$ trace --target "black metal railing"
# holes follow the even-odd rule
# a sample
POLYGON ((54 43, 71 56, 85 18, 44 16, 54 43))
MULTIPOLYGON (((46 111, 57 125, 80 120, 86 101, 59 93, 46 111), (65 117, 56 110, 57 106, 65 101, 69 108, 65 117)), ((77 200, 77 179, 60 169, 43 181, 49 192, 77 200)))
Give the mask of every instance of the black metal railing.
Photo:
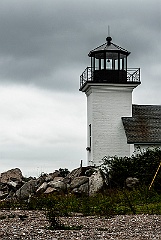
POLYGON ((131 69, 127 69, 127 82, 140 82, 140 68, 129 68, 131 69))
MULTIPOLYGON (((125 77, 125 81, 124 82, 120 82, 118 77, 118 83, 140 83, 140 68, 129 68, 131 69, 127 69, 127 77, 125 77)), ((80 88, 87 82, 94 81, 92 82, 97 82, 94 78, 96 71, 97 73, 97 69, 93 71, 91 67, 87 67, 84 71, 80 77, 80 88)), ((112 80, 108 81, 108 77, 107 77, 106 81, 103 82, 105 82, 113 83, 113 82, 117 83, 117 79, 113 79, 113 81, 112 82, 110 81, 112 80)), ((126 72, 121 70, 120 71, 116 70, 113 71, 121 75, 122 72, 126 72)), ((110 71, 111 70, 107 70, 109 74, 110 71)), ((108 76, 108 73, 107 75, 108 76)))
POLYGON ((91 67, 87 67, 84 71, 80 77, 80 87, 81 87, 88 81, 93 81, 93 72, 91 67))

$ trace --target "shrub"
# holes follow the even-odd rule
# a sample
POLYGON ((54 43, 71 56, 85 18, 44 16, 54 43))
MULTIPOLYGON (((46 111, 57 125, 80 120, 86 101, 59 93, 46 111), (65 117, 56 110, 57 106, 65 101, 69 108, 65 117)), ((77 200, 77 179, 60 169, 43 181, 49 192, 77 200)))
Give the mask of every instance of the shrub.
POLYGON ((66 177, 70 172, 67 168, 61 169, 63 168, 59 168, 59 171, 62 177, 66 177))
MULTIPOLYGON (((101 166, 101 168, 105 173, 108 177, 109 180, 112 187, 121 187, 121 188, 125 186, 125 181, 127 177, 134 177, 138 178, 141 184, 146 186, 150 185, 151 182, 153 178, 161 160, 161 150, 156 148, 157 149, 151 150, 152 149, 147 149, 147 151, 139 152, 139 154, 132 155, 131 157, 116 157, 118 156, 110 157, 106 157, 103 159, 103 163, 101 166)), ((154 185, 155 189, 160 190, 161 190, 161 169, 160 169, 155 180, 154 185)))

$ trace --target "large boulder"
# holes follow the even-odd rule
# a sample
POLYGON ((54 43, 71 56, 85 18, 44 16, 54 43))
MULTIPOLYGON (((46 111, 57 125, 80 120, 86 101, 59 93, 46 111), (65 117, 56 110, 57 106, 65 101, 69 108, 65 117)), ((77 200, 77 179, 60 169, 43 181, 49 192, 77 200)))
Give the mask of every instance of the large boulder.
POLYGON ((89 195, 89 182, 87 182, 78 187, 73 189, 72 192, 73 193, 76 195, 82 196, 83 195, 89 195))
POLYGON ((128 177, 126 180, 126 185, 128 188, 132 188, 136 186, 139 182, 139 179, 131 177, 128 177))
POLYGON ((95 195, 97 193, 101 190, 102 190, 102 189, 104 185, 104 180, 102 175, 100 171, 101 170, 95 170, 95 172, 93 173, 89 179, 89 196, 95 195))
POLYGON ((15 192, 23 185, 23 182, 19 182, 9 181, 7 184, 9 191, 10 192, 14 193, 15 192))
POLYGON ((41 193, 45 192, 48 186, 48 183, 47 182, 43 182, 45 183, 41 183, 43 184, 39 187, 38 188, 36 191, 37 194, 41 194, 41 193))
POLYGON ((3 191, 0 191, 0 200, 1 200, 5 199, 8 195, 8 193, 4 193, 3 191))
POLYGON ((14 181, 21 182, 23 177, 22 174, 21 170, 18 168, 14 168, 16 169, 12 169, 5 172, 1 173, 0 178, 0 182, 2 183, 6 183, 12 181, 14 181))
POLYGON ((45 182, 47 181, 45 180, 47 176, 47 174, 42 174, 41 176, 37 178, 37 188, 38 188, 45 182))
POLYGON ((9 192, 9 188, 7 184, 3 183, 0 182, 0 199, 4 199, 8 196, 9 192))
POLYGON ((85 176, 79 176, 81 177, 77 177, 72 180, 70 186, 71 189, 78 188, 82 185, 88 182, 89 182, 89 178, 85 176))
POLYGON ((87 182, 85 183, 78 188, 78 191, 82 194, 89 195, 89 182, 87 182))
POLYGON ((55 179, 53 178, 60 177, 61 177, 61 175, 59 171, 57 169, 55 172, 51 173, 48 174, 45 179, 46 182, 50 182, 51 181, 55 179))
POLYGON ((57 191, 64 192, 65 192, 67 188, 67 184, 60 180, 56 181, 52 181, 48 183, 48 186, 57 190, 57 191))
POLYGON ((71 183, 71 181, 77 177, 84 176, 90 177, 93 173, 94 171, 94 167, 90 166, 86 167, 80 167, 73 170, 64 178, 64 181, 69 184, 71 183))
POLYGON ((51 194, 57 191, 56 190, 56 189, 51 187, 47 187, 47 188, 44 193, 45 194, 51 194))
POLYGON ((34 194, 36 190, 37 184, 37 180, 35 179, 33 179, 29 181, 24 184, 21 188, 17 190, 15 194, 17 198, 22 199, 28 199, 30 195, 34 194))
POLYGON ((9 191, 8 190, 8 188, 7 184, 3 183, 0 182, 0 191, 5 192, 9 191))
POLYGON ((51 181, 54 182, 63 181, 65 179, 62 177, 53 177, 55 178, 51 181))
POLYGON ((80 177, 82 174, 82 168, 81 167, 76 169, 75 169, 70 172, 64 179, 64 183, 65 182, 68 184, 70 184, 72 180, 76 178, 76 177, 80 177))

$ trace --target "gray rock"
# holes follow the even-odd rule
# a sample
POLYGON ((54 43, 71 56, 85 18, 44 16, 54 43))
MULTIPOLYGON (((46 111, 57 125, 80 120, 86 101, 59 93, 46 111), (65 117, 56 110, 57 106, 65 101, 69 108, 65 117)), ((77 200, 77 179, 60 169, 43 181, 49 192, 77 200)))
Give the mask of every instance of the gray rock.
POLYGON ((47 174, 45 178, 44 179, 45 182, 49 182, 54 180, 54 178, 62 177, 61 176, 61 175, 59 171, 57 169, 55 172, 47 174))
POLYGON ((16 190, 19 185, 17 182, 11 181, 7 183, 7 184, 10 190, 11 189, 15 191, 16 191, 16 190))
POLYGON ((43 174, 45 175, 41 175, 38 179, 37 177, 37 188, 38 188, 44 183, 42 182, 46 182, 45 178, 46 180, 46 174, 43 174))
POLYGON ((56 177, 61 177, 61 175, 59 171, 58 170, 54 170, 56 171, 52 173, 49 173, 50 177, 51 175, 53 179, 56 177))
POLYGON ((88 195, 89 193, 89 183, 87 182, 85 183, 79 187, 78 188, 74 188, 72 191, 73 193, 79 195, 77 194, 82 195, 88 195))
POLYGON ((8 191, 8 187, 7 184, 3 183, 0 182, 0 191, 4 192, 8 191))
POLYGON ((45 190, 44 194, 48 194, 52 193, 56 191, 56 189, 51 187, 47 187, 46 192, 45 190))
POLYGON ((35 193, 37 185, 37 180, 33 180, 33 179, 29 181, 24 184, 21 188, 17 190, 15 195, 20 199, 28 199, 31 194, 35 193))
POLYGON ((42 184, 36 191, 36 193, 40 194, 44 192, 45 192, 46 188, 47 190, 48 184, 49 183, 45 182, 43 183, 42 184))
POLYGON ((83 194, 88 195, 89 193, 89 182, 88 182, 84 184, 79 187, 79 191, 83 194))
POLYGON ((48 186, 61 191, 66 191, 67 187, 67 184, 62 181, 52 181, 48 183, 48 186))
POLYGON ((132 188, 136 186, 139 182, 139 179, 130 177, 129 176, 126 180, 126 186, 130 188, 132 188))
POLYGON ((52 175, 48 175, 47 177, 46 175, 45 182, 49 182, 53 180, 53 176, 52 175))
POLYGON ((85 172, 85 176, 89 177, 93 174, 95 170, 94 167, 88 167, 86 171, 85 172))
POLYGON ((3 193, 5 192, 0 191, 0 200, 1 200, 5 199, 8 195, 8 193, 3 193))
POLYGON ((5 183, 9 182, 10 181, 14 181, 12 180, 17 181, 22 181, 22 177, 23 178, 21 170, 18 168, 14 168, 16 169, 12 169, 5 172, 1 173, 0 178, 0 182, 5 183))
POLYGON ((100 171, 101 170, 96 170, 91 176, 89 179, 89 196, 95 195, 97 193, 102 189, 104 184, 104 180, 100 171))
POLYGON ((79 176, 81 177, 77 177, 73 179, 70 185, 70 187, 71 189, 78 188, 82 185, 88 182, 89 182, 89 178, 85 176, 79 176))
POLYGON ((80 168, 75 169, 72 171, 64 178, 64 182, 69 183, 74 179, 77 177, 81 177, 79 176, 83 175, 83 168, 80 167, 80 168))
POLYGON ((65 179, 62 177, 54 177, 53 182, 62 181, 65 179))

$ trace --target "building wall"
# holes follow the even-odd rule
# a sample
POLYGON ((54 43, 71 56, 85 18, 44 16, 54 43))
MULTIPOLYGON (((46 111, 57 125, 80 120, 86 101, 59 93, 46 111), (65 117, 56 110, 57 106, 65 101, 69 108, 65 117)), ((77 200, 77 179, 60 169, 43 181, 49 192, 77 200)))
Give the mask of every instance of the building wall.
POLYGON ((132 91, 134 87, 127 85, 120 84, 118 85, 107 84, 103 86, 89 86, 87 93, 86 91, 87 99, 87 142, 89 145, 89 126, 91 123, 92 136, 91 151, 88 151, 88 162, 91 166, 91 164, 100 165, 102 159, 106 156, 115 156, 113 155, 122 156, 130 156, 133 148, 130 144, 127 144, 127 140, 122 122, 121 117, 125 116, 129 117, 132 116, 132 91))
MULTIPOLYGON (((92 115, 93 107, 93 94, 89 94, 91 95, 88 95, 87 100, 87 147, 91 148, 92 150, 93 148, 92 146, 93 142, 91 138, 91 146, 90 145, 90 129, 89 127, 91 123, 91 131, 92 131, 93 123, 92 119, 93 113, 92 115)), ((88 165, 93 165, 93 163, 91 162, 93 159, 93 151, 91 151, 87 150, 87 155, 88 165)), ((92 138, 93 133, 91 132, 91 136, 92 138)))

